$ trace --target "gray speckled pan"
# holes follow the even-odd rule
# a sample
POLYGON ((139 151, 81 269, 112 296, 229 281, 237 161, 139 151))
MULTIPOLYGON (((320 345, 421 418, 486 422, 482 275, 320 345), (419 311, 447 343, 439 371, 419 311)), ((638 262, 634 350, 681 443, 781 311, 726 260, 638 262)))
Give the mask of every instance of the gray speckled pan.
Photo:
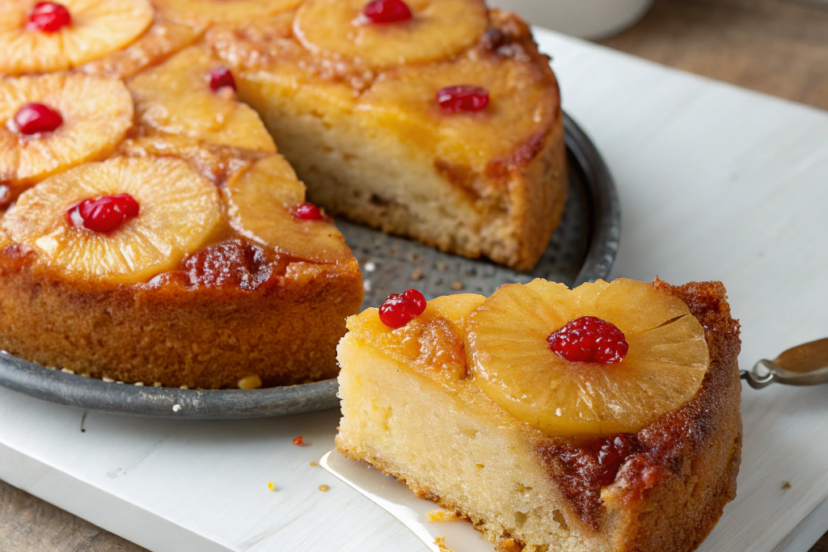
MULTIPOLYGON (((521 273, 484 261, 471 260, 442 253, 422 245, 342 221, 338 224, 362 267, 366 291, 363 307, 378 306, 389 294, 413 287, 419 289, 429 298, 452 293, 474 292, 489 295, 504 283, 527 282, 537 277, 575 285, 607 276, 615 259, 620 237, 620 209, 612 178, 595 146, 575 122, 566 116, 565 122, 569 167, 569 198, 561 223, 537 267, 531 273, 521 273)), ((41 399, 85 409, 149 417, 213 420, 268 417, 307 412, 338 407, 336 380, 269 389, 204 391, 147 387, 105 382, 45 368, 0 351, 0 385, 41 399)))

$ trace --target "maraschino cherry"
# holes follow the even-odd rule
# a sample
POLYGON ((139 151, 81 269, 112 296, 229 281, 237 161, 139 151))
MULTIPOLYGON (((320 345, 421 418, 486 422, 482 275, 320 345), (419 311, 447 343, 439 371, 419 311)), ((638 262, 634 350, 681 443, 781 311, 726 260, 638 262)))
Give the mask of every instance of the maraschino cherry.
POLYGON ((588 316, 573 320, 560 329, 549 335, 547 341, 551 349, 564 359, 575 362, 610 364, 620 362, 627 353, 629 346, 622 331, 613 324, 596 317, 588 316))
POLYGON ((325 216, 317 206, 310 203, 303 203, 294 208, 291 212, 293 217, 296 219, 304 221, 319 221, 324 220, 325 216))
POLYGON ((18 110, 14 117, 14 121, 19 133, 25 135, 40 134, 38 133, 52 132, 62 125, 63 119, 60 112, 45 105, 40 103, 27 103, 18 110))
POLYGON ((53 2, 38 2, 34 6, 29 15, 27 28, 47 33, 54 33, 64 27, 71 25, 72 21, 71 15, 69 11, 64 5, 53 2))
POLYGON ((479 86, 469 85, 456 85, 440 89, 436 95, 436 100, 438 104, 444 111, 451 112, 475 112, 483 109, 489 104, 489 92, 484 88, 479 86))
POLYGON ((363 14, 371 23, 378 24, 383 24, 396 23, 406 21, 412 19, 412 13, 408 5, 402 0, 373 0, 363 7, 363 14))
POLYGON ((209 76, 210 89, 215 92, 222 88, 228 87, 235 91, 237 90, 235 79, 230 69, 224 67, 220 67, 210 71, 209 76))
POLYGON ((421 314, 425 311, 427 304, 425 299, 422 293, 414 289, 410 289, 401 294, 391 294, 382 304, 379 309, 379 316, 381 321, 387 326, 394 329, 402 327, 421 314))
POLYGON ((86 199, 75 205, 67 211, 67 218, 72 225, 100 233, 108 233, 118 229, 125 221, 138 216, 140 209, 139 203, 129 194, 120 194, 111 196, 105 196, 95 199, 86 199))

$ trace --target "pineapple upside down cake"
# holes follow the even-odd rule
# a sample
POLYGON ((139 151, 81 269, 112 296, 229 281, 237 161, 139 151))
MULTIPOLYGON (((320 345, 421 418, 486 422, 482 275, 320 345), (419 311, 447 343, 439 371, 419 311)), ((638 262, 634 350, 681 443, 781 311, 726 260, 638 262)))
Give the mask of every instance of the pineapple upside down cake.
POLYGON ((335 345, 345 332, 345 318, 358 310, 364 294, 358 264, 329 215, 333 213, 455 253, 528 270, 537 262, 560 218, 566 196, 562 119, 557 83, 546 59, 539 52, 526 25, 513 15, 489 9, 479 0, 92 0, 0 1, 0 313, 0 348, 44 365, 126 382, 204 388, 275 386, 335 377, 335 345))
POLYGON ((740 381, 737 361, 740 345, 738 322, 731 318, 724 287, 718 282, 671 286, 658 280, 650 284, 621 279, 608 283, 601 281, 572 289, 542 280, 500 287, 490 298, 469 294, 437 298, 429 302, 416 290, 390 296, 382 306, 348 318, 348 332, 338 346, 340 395, 343 415, 335 444, 346 456, 367 462, 406 483, 416 493, 469 520, 502 552, 688 552, 695 549, 715 526, 726 503, 734 498, 741 453, 740 381))

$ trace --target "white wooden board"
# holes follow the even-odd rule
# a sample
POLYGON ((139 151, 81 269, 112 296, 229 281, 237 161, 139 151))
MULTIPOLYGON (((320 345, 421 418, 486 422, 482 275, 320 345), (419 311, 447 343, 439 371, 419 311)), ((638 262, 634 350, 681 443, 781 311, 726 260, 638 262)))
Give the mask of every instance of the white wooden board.
MULTIPOLYGON (((678 72, 548 32, 537 33, 543 49, 551 55, 562 85, 565 108, 588 130, 606 158, 618 184, 623 210, 622 244, 614 275, 647 280, 657 275, 671 282, 717 278, 727 283, 735 312, 744 326, 743 365, 777 353, 790 345, 828 335, 828 114, 678 72)), ((88 413, 81 433, 83 413, 0 389, 0 478, 154 551, 426 551, 416 536, 384 510, 320 468, 308 466, 332 448, 338 413, 334 411, 261 421, 207 423, 155 421, 88 413), (296 448, 290 439, 301 434, 308 445, 296 448), (273 481, 279 491, 268 492, 267 482, 273 481), (317 489, 320 483, 331 486, 326 494, 317 489)), ((762 391, 744 390, 745 443, 737 496, 701 551, 806 551, 828 527, 828 389, 770 388, 762 391)))

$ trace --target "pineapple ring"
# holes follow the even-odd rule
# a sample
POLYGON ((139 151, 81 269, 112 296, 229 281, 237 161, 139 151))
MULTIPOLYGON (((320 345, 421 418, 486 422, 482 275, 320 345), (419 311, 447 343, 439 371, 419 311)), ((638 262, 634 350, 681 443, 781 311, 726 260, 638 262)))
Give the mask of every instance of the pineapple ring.
POLYGON ((325 221, 294 221, 290 210, 305 201, 305 187, 297 178, 292 168, 281 156, 274 155, 260 160, 247 169, 236 173, 223 189, 231 224, 239 233, 259 243, 272 247, 281 252, 291 256, 316 262, 332 263, 350 258, 350 251, 341 234, 332 223, 325 221))
POLYGON ((0 79, 0 181, 20 190, 49 176, 87 161, 103 158, 115 149, 132 125, 134 111, 132 98, 124 83, 115 79, 74 74, 58 74, 0 79), (10 128, 9 121, 23 105, 32 102, 43 103, 59 111, 64 123, 54 131, 43 135, 20 136, 10 128))
POLYGON ((196 173, 184 161, 167 158, 116 158, 103 162, 86 164, 55 176, 24 192, 3 218, 2 228, 14 242, 30 247, 42 255, 48 266, 75 280, 130 284, 145 281, 162 272, 176 268, 185 256, 205 246, 221 226, 222 217, 218 191, 214 185, 196 173), (110 234, 101 234, 70 225, 65 218, 67 210, 84 199, 121 193, 131 194, 140 204, 140 214, 110 234))
POLYGON ((295 9, 303 0, 235 0, 231 1, 223 0, 165 0, 157 5, 160 12, 171 19, 190 24, 195 23, 207 24, 218 23, 234 24, 239 23, 246 23, 295 9))
POLYGON ((600 281, 570 290, 564 285, 538 280, 525 285, 506 285, 497 290, 486 303, 471 316, 467 328, 468 359, 475 380, 487 396, 516 417, 551 435, 569 436, 635 433, 665 414, 679 409, 695 396, 709 367, 709 353, 702 326, 680 299, 661 293, 648 284, 619 278, 610 284, 600 281), (615 324, 625 335, 630 350, 619 364, 570 363, 551 351, 546 340, 549 334, 580 316, 594 316, 615 324))
POLYGON ((38 0, 3 0, 0 5, 0 57, 0 74, 16 75, 35 72, 47 72, 72 68, 89 61, 102 58, 127 46, 144 33, 153 21, 154 11, 148 0, 60 0, 72 16, 72 24, 53 33, 46 33, 28 30, 26 26, 29 13, 38 0))
POLYGON ((529 63, 503 57, 486 57, 473 60, 462 58, 455 61, 425 65, 410 65, 392 69, 383 74, 359 99, 357 106, 377 128, 377 132, 395 131, 403 143, 420 145, 430 151, 437 151, 440 159, 452 166, 470 166, 484 172, 490 160, 507 155, 520 144, 528 143, 537 132, 539 123, 551 124, 558 115, 558 99, 551 90, 545 75, 529 63), (446 115, 434 99, 440 89, 457 84, 476 85, 487 89, 491 102, 480 112, 446 115), (531 117, 526 114, 527 106, 537 106, 531 117))
POLYGON ((307 0, 298 8, 294 24, 294 35, 308 49, 314 52, 336 53, 360 59, 373 66, 381 68, 410 63, 432 62, 453 57, 474 45, 488 27, 488 13, 483 0, 407 0, 413 16, 410 21, 388 24, 371 24, 363 21, 362 10, 368 0, 307 0))
POLYGON ((202 47, 191 46, 178 53, 160 65, 140 73, 129 80, 127 86, 135 98, 137 117, 140 124, 161 133, 191 137, 210 144, 226 145, 255 151, 276 152, 275 145, 256 112, 245 104, 238 102, 234 93, 228 87, 213 93, 209 86, 209 72, 222 65, 202 47))

